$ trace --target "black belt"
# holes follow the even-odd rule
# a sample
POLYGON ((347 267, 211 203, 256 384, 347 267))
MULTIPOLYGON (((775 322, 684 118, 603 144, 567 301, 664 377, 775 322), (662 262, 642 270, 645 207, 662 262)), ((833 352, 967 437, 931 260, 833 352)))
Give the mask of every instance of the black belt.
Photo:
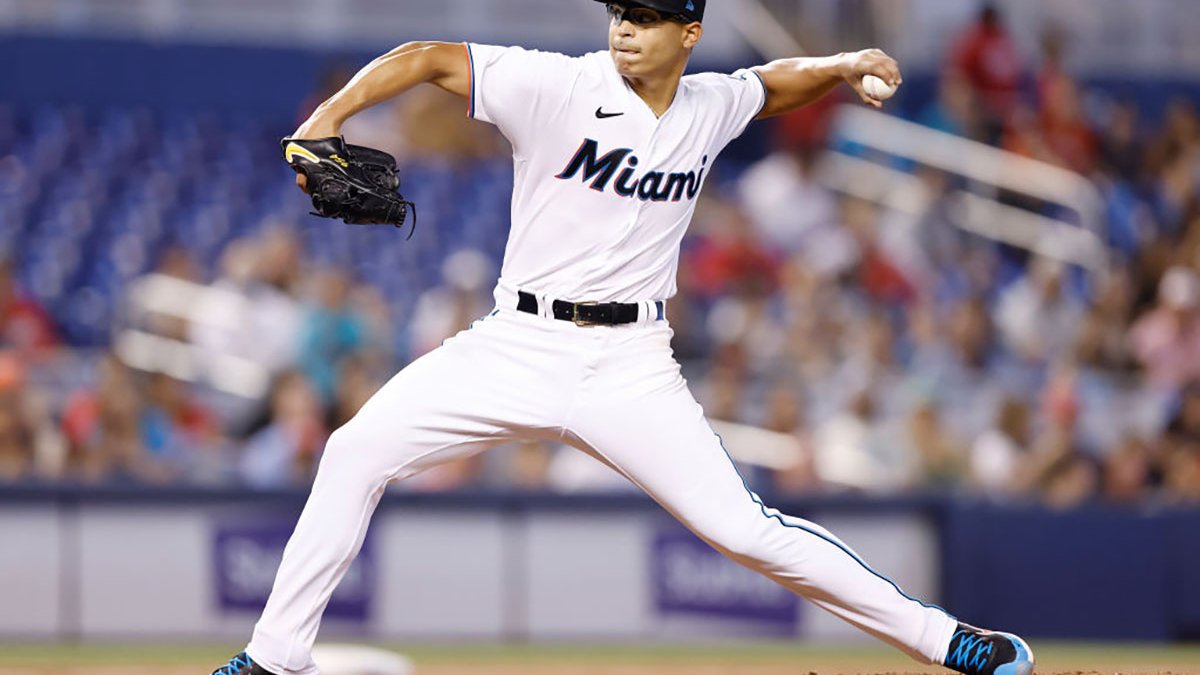
MULTIPOLYGON (((627 324, 638 322, 640 305, 636 303, 626 303, 608 302, 604 303, 586 302, 571 302, 560 300, 553 300, 551 306, 553 317, 558 320, 571 321, 579 326, 627 324)), ((518 291, 518 311, 539 315, 538 301, 533 294, 523 291, 518 291)), ((655 301, 658 321, 663 318, 664 306, 662 301, 655 301)))

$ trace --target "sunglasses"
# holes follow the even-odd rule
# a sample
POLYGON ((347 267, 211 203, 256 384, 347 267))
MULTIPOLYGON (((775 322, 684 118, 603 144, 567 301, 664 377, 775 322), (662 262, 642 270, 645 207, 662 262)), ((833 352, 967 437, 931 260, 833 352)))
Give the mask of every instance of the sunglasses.
POLYGON ((683 23, 688 23, 687 17, 677 14, 663 14, 652 8, 624 5, 613 3, 609 3, 606 8, 613 23, 620 23, 627 20, 638 26, 646 26, 653 25, 665 20, 683 23))

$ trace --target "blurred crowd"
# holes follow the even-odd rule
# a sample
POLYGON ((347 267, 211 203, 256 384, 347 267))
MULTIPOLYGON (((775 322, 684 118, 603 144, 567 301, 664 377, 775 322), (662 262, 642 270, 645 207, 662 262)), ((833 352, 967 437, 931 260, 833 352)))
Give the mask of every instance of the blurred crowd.
MULTIPOLYGON (((934 490, 1065 507, 1094 500, 1116 503, 1200 503, 1200 117, 1189 101, 1171 100, 1161 118, 1144 118, 1136 102, 1116 99, 1077 80, 1066 67, 1069 38, 1048 28, 1036 59, 1021 54, 996 10, 986 9, 950 45, 934 98, 911 116, 922 124, 1070 169, 1088 177, 1104 195, 1108 266, 1084 269, 962 231, 947 215, 943 199, 952 179, 922 171, 928 206, 920 214, 898 214, 827 188, 814 170, 829 145, 833 99, 771 123, 769 153, 749 164, 720 166, 704 192, 682 254, 678 294, 668 305, 676 354, 710 418, 765 428, 794 441, 794 453, 779 465, 743 468, 758 490, 782 496, 834 491, 897 494, 934 490)), ((0 482, 290 487, 310 482, 327 434, 345 421, 394 372, 491 309, 490 289, 500 265, 494 251, 463 248, 441 259, 437 277, 403 312, 352 266, 322 259, 291 222, 274 220, 224 246, 217 264, 206 270, 184 247, 172 247, 124 291, 126 306, 172 279, 199 293, 189 311, 114 315, 112 345, 88 359, 63 342, 53 316, 13 282, 18 250, 0 270, 0 482), (123 334, 133 329, 190 349, 192 368, 148 367, 121 350, 123 334), (258 368, 235 396, 220 385, 231 358, 258 368), (65 380, 52 374, 83 362, 86 375, 65 380)), ((464 120, 458 100, 430 90, 372 111, 345 129, 349 141, 384 146, 410 165, 433 158, 458 166, 507 163, 505 147, 491 128, 464 120)), ((397 489, 630 490, 619 478, 574 450, 530 442, 477 456, 415 477, 397 489)), ((312 106, 348 76, 335 70, 305 106, 312 106)))
POLYGON ((816 106, 777 124, 773 152, 736 178, 724 204, 708 199, 687 242, 672 322, 693 316, 703 327, 677 329, 678 350, 709 363, 699 387, 711 416, 744 421, 797 436, 806 450, 793 468, 766 477, 780 493, 821 487, 876 492, 947 489, 1004 499, 1035 499, 1063 507, 1098 498, 1116 503, 1200 500, 1200 449, 1189 435, 1200 403, 1200 248, 1200 120, 1191 101, 1171 100, 1161 120, 1140 120, 1138 105, 1083 86, 1064 68, 1067 34, 1049 28, 1042 37, 1040 59, 1023 59, 999 12, 989 6, 951 44, 935 98, 914 116, 928 126, 1078 172, 1091 180, 1104 196, 1107 266, 1087 270, 958 230, 945 207, 954 178, 920 170, 927 206, 912 216, 823 189, 815 169, 830 141, 825 106, 816 106))

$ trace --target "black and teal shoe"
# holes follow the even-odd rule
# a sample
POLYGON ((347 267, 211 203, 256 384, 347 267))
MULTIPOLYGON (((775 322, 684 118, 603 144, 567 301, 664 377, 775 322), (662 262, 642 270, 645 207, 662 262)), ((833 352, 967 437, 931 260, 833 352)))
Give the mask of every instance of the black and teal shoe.
POLYGON ((241 652, 230 659, 228 663, 213 671, 212 675, 276 675, 260 666, 251 659, 245 652, 241 652))
POLYGON ((944 666, 968 675, 1031 675, 1034 671, 1035 659, 1028 645, 1019 637, 1013 634, 983 630, 969 625, 960 623, 951 640, 944 666))

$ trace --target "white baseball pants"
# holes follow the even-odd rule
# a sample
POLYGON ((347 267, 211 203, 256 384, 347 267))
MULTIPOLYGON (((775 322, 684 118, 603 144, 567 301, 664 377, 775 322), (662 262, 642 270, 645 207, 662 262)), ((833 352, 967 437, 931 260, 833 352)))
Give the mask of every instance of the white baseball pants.
POLYGON ((625 326, 585 327, 503 307, 399 372, 329 439, 310 496, 284 554, 271 595, 246 651, 257 663, 278 674, 310 675, 317 672, 310 655, 326 603, 360 548, 373 512, 388 483, 516 438, 560 439, 592 454, 636 484, 696 534, 729 557, 765 575, 821 607, 924 662, 941 663, 957 623, 954 618, 903 594, 894 583, 871 570, 852 550, 819 525, 771 510, 749 491, 687 387, 670 348, 671 328, 653 315, 625 326))

